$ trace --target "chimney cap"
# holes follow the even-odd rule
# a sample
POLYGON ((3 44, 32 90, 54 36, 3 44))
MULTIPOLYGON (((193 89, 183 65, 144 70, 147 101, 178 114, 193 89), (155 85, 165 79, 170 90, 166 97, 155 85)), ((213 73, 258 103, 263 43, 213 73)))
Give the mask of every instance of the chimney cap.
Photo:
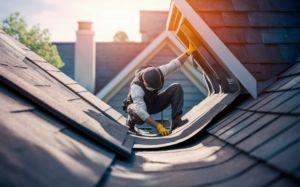
POLYGON ((93 22, 81 21, 78 22, 79 26, 79 30, 92 30, 92 26, 93 22))

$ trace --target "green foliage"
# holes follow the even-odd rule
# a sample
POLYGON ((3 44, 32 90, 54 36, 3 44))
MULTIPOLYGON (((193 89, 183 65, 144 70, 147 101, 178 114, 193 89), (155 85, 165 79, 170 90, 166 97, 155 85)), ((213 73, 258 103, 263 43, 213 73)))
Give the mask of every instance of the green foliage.
POLYGON ((129 42, 129 39, 127 35, 124 31, 118 31, 114 36, 114 41, 117 42, 129 42))
POLYGON ((27 24, 23 17, 19 17, 19 13, 15 11, 14 15, 13 13, 7 18, 2 21, 2 25, 0 28, 5 32, 36 53, 42 57, 47 61, 56 67, 59 68, 63 67, 65 65, 63 61, 61 59, 57 50, 57 47, 50 42, 50 34, 48 29, 41 30, 39 27, 39 24, 34 26, 28 31, 27 28, 27 24))

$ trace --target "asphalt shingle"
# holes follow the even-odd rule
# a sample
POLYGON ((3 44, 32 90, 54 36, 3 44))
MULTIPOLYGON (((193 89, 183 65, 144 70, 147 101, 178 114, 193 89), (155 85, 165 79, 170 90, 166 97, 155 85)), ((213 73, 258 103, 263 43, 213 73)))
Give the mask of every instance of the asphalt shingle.
POLYGON ((278 6, 276 1, 274 0, 259 0, 258 3, 260 7, 261 10, 264 11, 278 11, 280 10, 278 6))
POLYGON ((265 142, 274 137, 275 137, 283 131, 288 128, 292 125, 297 121, 300 120, 300 117, 296 116, 281 116, 276 120, 265 127, 259 131, 253 134, 248 138, 243 141, 237 145, 238 148, 247 152, 249 152, 257 147, 261 145, 265 142))
POLYGON ((299 48, 300 40, 299 31, 300 19, 299 3, 295 0, 289 0, 286 2, 282 0, 215 0, 211 1, 205 0, 192 0, 187 2, 189 3, 221 40, 255 78, 257 81, 265 81, 277 75, 294 64, 296 60, 296 56, 300 54, 299 48), (220 5, 226 5, 223 10, 220 5), (257 63, 260 65, 251 65, 251 63, 257 63), (247 51, 244 50, 246 46, 247 51))
POLYGON ((258 3, 257 0, 232 0, 232 1, 235 11, 260 11, 260 8, 258 3))

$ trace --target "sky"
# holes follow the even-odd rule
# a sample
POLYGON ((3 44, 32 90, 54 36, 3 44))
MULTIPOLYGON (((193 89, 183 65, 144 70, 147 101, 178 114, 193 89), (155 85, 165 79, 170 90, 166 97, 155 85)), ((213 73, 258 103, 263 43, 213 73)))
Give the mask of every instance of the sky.
POLYGON ((28 24, 28 30, 34 25, 39 24, 42 29, 48 28, 50 30, 52 42, 74 42, 76 39, 76 30, 78 30, 78 21, 93 21, 93 29, 95 32, 95 42, 112 42, 114 34, 118 31, 126 31, 130 41, 139 42, 141 41, 141 34, 139 33, 140 17, 140 10, 147 10, 168 11, 169 9, 171 0, 3 0, 0 4, 0 19, 1 21, 6 18, 12 13, 18 11, 28 24))

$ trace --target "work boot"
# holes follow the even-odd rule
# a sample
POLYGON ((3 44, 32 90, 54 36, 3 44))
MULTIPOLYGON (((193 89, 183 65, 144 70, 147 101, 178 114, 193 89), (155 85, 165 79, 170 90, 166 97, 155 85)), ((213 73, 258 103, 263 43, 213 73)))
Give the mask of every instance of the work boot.
POLYGON ((181 118, 182 112, 183 114, 182 109, 173 119, 172 117, 172 122, 171 129, 172 131, 178 127, 183 125, 187 123, 188 122, 187 118, 186 120, 182 120, 181 118))

